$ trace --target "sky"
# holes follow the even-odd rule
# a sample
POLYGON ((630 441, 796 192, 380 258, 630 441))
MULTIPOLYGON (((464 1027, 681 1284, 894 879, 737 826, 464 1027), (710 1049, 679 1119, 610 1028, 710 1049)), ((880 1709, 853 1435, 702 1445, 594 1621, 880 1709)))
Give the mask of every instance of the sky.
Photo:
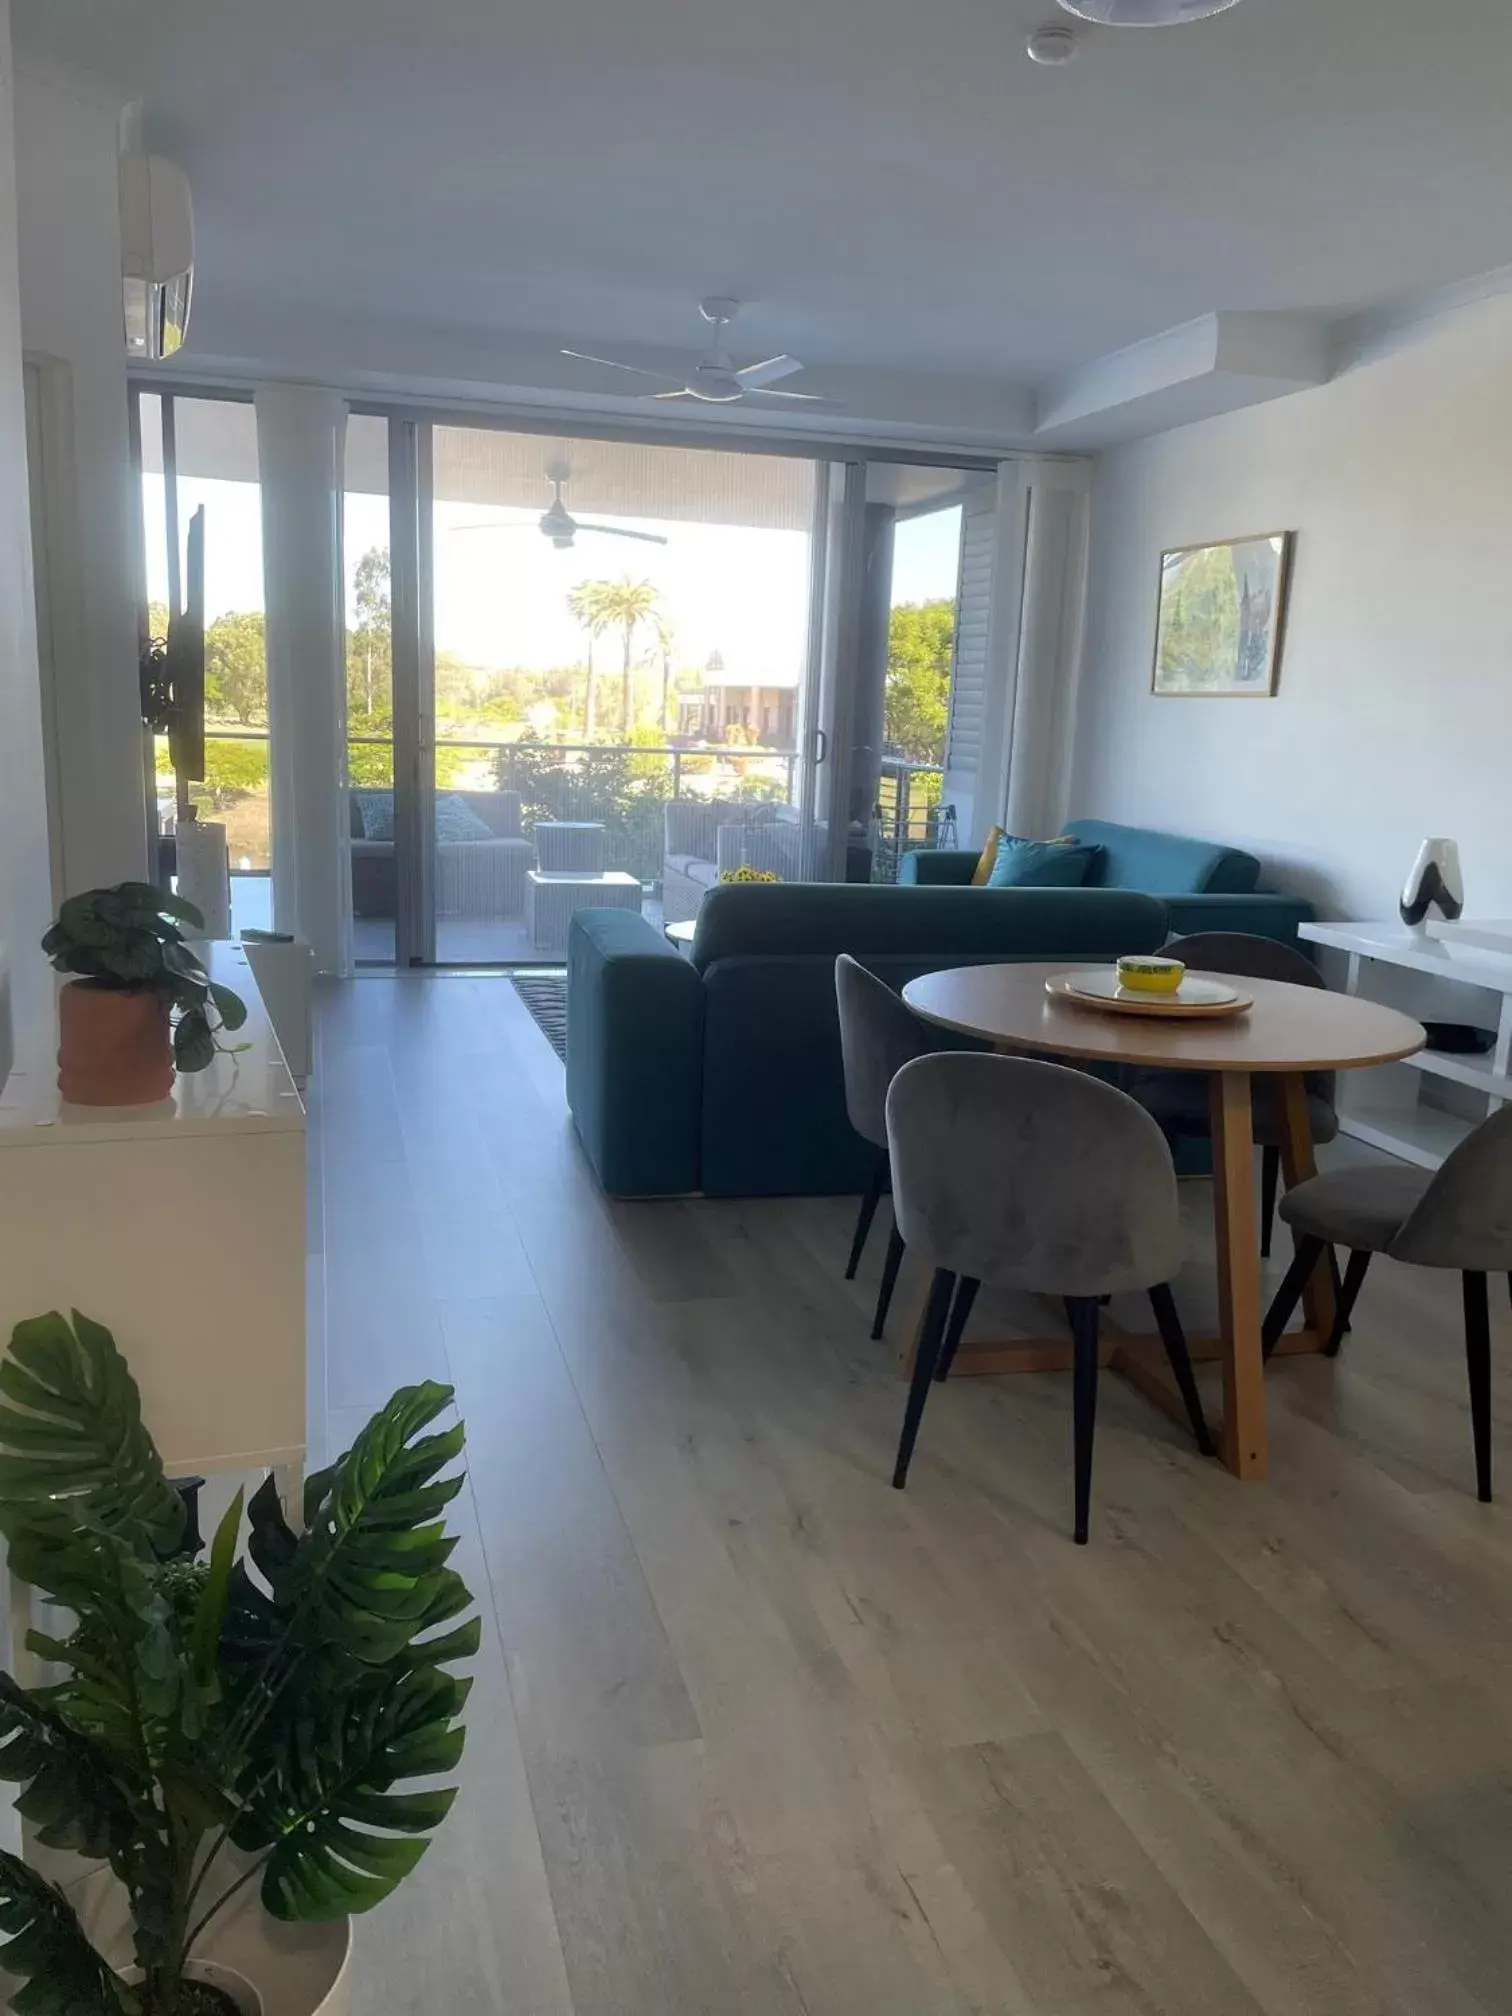
MULTIPOLYGON (((479 667, 516 666, 541 670, 581 661, 584 638, 568 612, 567 595, 579 581, 624 577, 655 582, 674 624, 673 662, 679 671, 703 666, 717 650, 730 674, 749 672, 751 684, 798 685, 807 643, 809 542, 806 532, 605 517, 595 521, 665 537, 666 545, 580 532, 572 550, 558 552, 536 529, 538 512, 443 502, 435 507, 434 572, 437 648, 479 667)), ((263 607, 260 501, 255 485, 184 477, 179 484, 182 525, 200 503, 206 506, 206 618, 263 607)), ((955 593, 960 510, 949 509, 899 523, 895 540, 893 602, 922 600, 955 593)), ((349 605, 355 568, 365 552, 388 543, 387 500, 369 493, 347 494, 344 533, 349 605)), ((149 600, 167 602, 162 476, 143 477, 147 523, 149 600)))

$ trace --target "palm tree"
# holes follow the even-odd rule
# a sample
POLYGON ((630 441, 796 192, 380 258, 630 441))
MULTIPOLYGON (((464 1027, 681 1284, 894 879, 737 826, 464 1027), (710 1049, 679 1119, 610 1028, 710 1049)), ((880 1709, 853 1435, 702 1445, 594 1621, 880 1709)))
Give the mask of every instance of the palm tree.
POLYGON ((665 737, 669 733, 668 722, 673 641, 675 637, 675 622, 664 612, 659 610, 653 613, 651 620, 655 629, 661 664, 661 698, 659 720, 660 733, 665 737))
POLYGON ((612 584, 589 581, 577 584, 567 595, 568 607, 575 621, 585 630, 587 637, 584 737, 585 741, 593 741, 596 725, 596 682, 594 656, 595 642, 609 621, 603 610, 603 594, 612 584))
POLYGON ((660 593, 652 582, 623 576, 618 581, 584 585, 595 588, 594 606, 601 612, 601 628, 619 628, 622 650, 621 687, 621 731, 623 739, 628 742, 632 731, 632 671, 636 634, 642 624, 655 621, 660 593))

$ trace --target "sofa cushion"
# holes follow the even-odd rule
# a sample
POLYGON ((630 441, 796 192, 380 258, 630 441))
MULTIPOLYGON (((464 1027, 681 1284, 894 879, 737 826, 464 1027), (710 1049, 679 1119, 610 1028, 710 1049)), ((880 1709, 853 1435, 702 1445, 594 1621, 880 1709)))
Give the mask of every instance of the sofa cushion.
POLYGON ((351 792, 351 801, 361 828, 360 837, 366 840, 392 842, 395 837, 393 792, 385 789, 363 789, 351 792))
POLYGON ((451 843, 485 841, 495 837, 490 826, 459 797, 453 794, 435 800, 435 834, 438 841, 451 843))
POLYGON ((1102 858, 1091 867, 1089 886, 1140 890, 1158 896, 1209 893, 1243 894, 1256 890, 1262 866, 1255 856, 1223 844, 1098 820, 1070 820, 1062 834, 1102 850, 1102 858))
POLYGON ((1045 887, 1050 888, 1079 888, 1090 879, 1099 849, 1081 846, 1065 838, 1047 842, 1004 835, 1000 837, 986 885, 991 888, 1045 887))
POLYGON ((700 972, 722 959, 739 956, 821 956, 831 960, 843 950, 865 960, 867 954, 902 954, 947 964, 953 956, 1042 958, 1155 949, 1163 938, 1167 919, 1163 904, 1136 892, 1117 890, 922 888, 898 885, 798 884, 722 885, 710 891, 701 907, 691 957, 700 972))

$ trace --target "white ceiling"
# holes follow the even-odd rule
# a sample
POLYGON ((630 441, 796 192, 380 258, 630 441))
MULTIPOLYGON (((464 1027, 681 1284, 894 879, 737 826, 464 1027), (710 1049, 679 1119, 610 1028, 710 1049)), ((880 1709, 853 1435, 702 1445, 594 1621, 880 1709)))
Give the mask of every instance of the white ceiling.
POLYGON ((197 355, 363 377, 606 396, 623 390, 613 376, 553 355, 562 341, 659 363, 699 344, 698 296, 726 290, 747 301, 736 349, 753 357, 786 348, 808 361, 804 389, 839 392, 853 415, 894 416, 960 438, 1030 432, 1034 388, 1059 387, 1093 360, 1214 311, 1281 311, 1333 320, 1512 261, 1512 3, 1490 0, 1258 0, 1172 31, 1091 29, 1073 66, 1045 71, 1024 58, 1025 33, 1058 12, 1047 0, 766 0, 760 8, 684 0, 427 0, 13 0, 19 52, 103 74, 144 96, 149 143, 188 170, 197 203, 199 257, 192 343, 197 355))

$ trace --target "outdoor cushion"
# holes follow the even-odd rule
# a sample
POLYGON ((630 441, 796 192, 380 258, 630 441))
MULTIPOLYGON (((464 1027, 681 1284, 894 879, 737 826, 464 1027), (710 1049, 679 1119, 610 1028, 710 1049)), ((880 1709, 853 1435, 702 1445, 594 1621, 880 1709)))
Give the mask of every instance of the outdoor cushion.
POLYGON ((436 800, 435 809, 435 830, 438 841, 452 843, 489 840, 495 837, 491 828, 459 797, 453 794, 436 800))
POLYGON ((395 837, 393 793, 386 790, 359 790, 352 793, 352 801, 361 824, 361 838, 370 841, 393 841, 395 837))
POLYGON ((1043 887, 1072 888, 1083 886, 1092 870, 1098 849, 1076 845, 1065 840, 1047 842, 1002 835, 986 885, 993 888, 1043 887))

